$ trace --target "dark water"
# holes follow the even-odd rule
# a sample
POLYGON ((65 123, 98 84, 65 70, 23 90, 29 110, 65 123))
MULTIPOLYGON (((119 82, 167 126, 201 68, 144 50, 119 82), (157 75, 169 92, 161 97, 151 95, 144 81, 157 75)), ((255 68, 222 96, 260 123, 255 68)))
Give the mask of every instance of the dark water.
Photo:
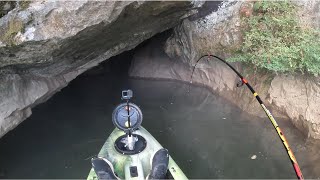
MULTIPOLYGON (((111 114, 114 107, 119 103, 122 89, 131 88, 134 92, 134 102, 140 106, 144 114, 144 119, 142 125, 154 135, 164 147, 168 148, 172 156, 181 167, 189 178, 296 178, 290 162, 285 151, 268 119, 252 117, 245 113, 235 106, 204 88, 191 86, 176 82, 131 79, 118 73, 105 73, 101 75, 90 75, 79 77, 68 86, 45 103, 40 105, 33 109, 33 115, 12 131, 0 139, 0 178, 86 178, 90 167, 90 157, 97 154, 106 139, 113 129, 111 114), (254 155, 258 156, 254 161, 250 158, 254 155)), ((316 178, 320 176, 319 169, 319 143, 312 141, 306 141, 301 133, 294 129, 289 121, 279 120, 280 127, 284 130, 292 147, 296 154, 306 178, 316 178)))

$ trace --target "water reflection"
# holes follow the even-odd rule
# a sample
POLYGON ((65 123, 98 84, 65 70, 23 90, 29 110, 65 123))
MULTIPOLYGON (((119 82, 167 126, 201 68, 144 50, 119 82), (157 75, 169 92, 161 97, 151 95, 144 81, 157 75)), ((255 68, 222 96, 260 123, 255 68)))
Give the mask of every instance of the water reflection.
MULTIPOLYGON (((13 131, 0 140, 0 178, 86 178, 90 165, 89 159, 98 152, 113 127, 111 120, 111 114, 114 107, 119 103, 122 89, 131 88, 134 92, 133 102, 140 106, 144 114, 142 125, 154 135, 167 149, 189 178, 295 178, 295 175, 285 151, 271 124, 267 118, 257 118, 249 115, 227 101, 201 87, 190 87, 185 84, 176 82, 130 79, 109 75, 107 76, 85 76, 77 79, 47 102, 35 108, 32 116, 13 131), (252 158, 255 154, 256 160, 252 158)), ((319 153, 320 143, 312 140, 306 141, 300 132, 293 128, 290 122, 283 120, 278 121, 284 131, 295 153, 306 178, 316 178, 320 177, 319 166, 319 153)))

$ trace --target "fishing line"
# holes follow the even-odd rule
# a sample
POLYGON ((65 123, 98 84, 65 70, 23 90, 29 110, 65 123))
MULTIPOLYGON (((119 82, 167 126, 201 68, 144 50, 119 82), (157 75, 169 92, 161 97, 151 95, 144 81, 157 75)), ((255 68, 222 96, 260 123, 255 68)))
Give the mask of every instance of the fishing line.
MULTIPOLYGON (((169 108, 170 110, 169 106, 175 106, 177 96, 180 94, 184 94, 185 92, 180 93, 179 91, 186 91, 186 93, 189 93, 188 86, 189 86, 188 83, 181 82, 183 83, 182 86, 184 88, 181 88, 181 85, 177 84, 174 83, 172 88, 172 85, 170 89, 170 90, 174 91, 173 92, 170 96, 168 100, 169 102, 159 106, 162 110, 168 112, 169 108), (185 90, 184 86, 186 86, 187 89, 185 90)), ((174 82, 173 80, 172 82, 174 82)))
POLYGON ((232 66, 227 62, 221 58, 217 56, 209 54, 208 55, 204 55, 202 56, 198 59, 193 67, 190 79, 190 83, 192 83, 192 82, 194 71, 198 63, 202 58, 206 57, 210 58, 213 57, 219 60, 224 63, 236 73, 240 79, 241 80, 237 83, 237 87, 239 87, 243 85, 244 84, 247 86, 254 96, 259 103, 269 119, 276 131, 286 150, 293 167, 298 179, 304 179, 303 175, 301 171, 297 161, 289 145, 289 144, 284 135, 278 124, 271 113, 266 107, 261 99, 258 94, 244 77, 232 66))

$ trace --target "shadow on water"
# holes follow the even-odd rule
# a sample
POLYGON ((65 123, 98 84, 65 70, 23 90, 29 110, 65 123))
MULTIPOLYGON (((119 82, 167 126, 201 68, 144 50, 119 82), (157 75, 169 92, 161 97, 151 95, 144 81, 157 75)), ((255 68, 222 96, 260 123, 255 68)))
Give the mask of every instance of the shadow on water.
MULTIPOLYGON (((143 126, 152 133, 164 147, 168 148, 170 153, 189 178, 296 178, 284 149, 267 118, 259 118, 250 116, 229 102, 212 93, 203 87, 192 86, 190 93, 186 93, 190 86, 179 82, 129 79, 126 74, 132 54, 132 52, 128 52, 113 58, 113 60, 81 76, 49 100, 33 109, 33 115, 15 129, 3 137, 0 141, 0 178, 86 178, 90 168, 90 158, 98 153, 105 140, 114 128, 111 121, 111 114, 114 108, 120 101, 121 90, 131 88, 134 92, 134 102, 141 107, 144 114, 143 126), (251 159, 252 155, 257 155, 256 159, 251 159)), ((317 161, 320 157, 317 151, 320 147, 318 142, 312 141, 305 142, 302 135, 286 120, 280 120, 279 124, 284 130, 294 150, 307 178, 318 178, 320 174, 316 169, 320 167, 317 161)))

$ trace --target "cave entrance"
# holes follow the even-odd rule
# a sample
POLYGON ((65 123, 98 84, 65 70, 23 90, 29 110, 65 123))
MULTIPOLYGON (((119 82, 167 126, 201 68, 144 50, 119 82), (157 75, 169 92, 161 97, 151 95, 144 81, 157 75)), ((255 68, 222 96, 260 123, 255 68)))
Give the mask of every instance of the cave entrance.
MULTIPOLYGON (((155 57, 149 57, 152 58, 156 58, 165 56, 168 58, 165 53, 164 50, 164 45, 166 41, 171 35, 173 31, 174 30, 170 29, 161 33, 157 34, 151 38, 143 42, 133 49, 128 51, 126 51, 107 60, 101 63, 97 66, 87 71, 78 77, 77 79, 82 79, 83 77, 98 76, 109 76, 123 78, 127 78, 129 77, 129 73, 128 73, 131 66, 132 61, 135 57, 137 54, 137 52, 145 51, 146 47, 150 47, 150 45, 152 49, 157 49, 158 53, 155 57)), ((150 54, 150 52, 148 52, 144 54, 150 54)))
MULTIPOLYGON (((261 124, 261 119, 249 115, 224 99, 214 94, 205 88, 193 86, 175 81, 162 81, 135 79, 129 78, 128 71, 137 52, 147 45, 150 50, 161 47, 161 43, 157 45, 148 42, 167 38, 170 34, 170 30, 154 37, 143 43, 133 50, 125 52, 110 59, 81 75, 73 81, 69 85, 46 102, 34 108, 32 116, 0 139, 0 178, 12 178, 53 179, 86 178, 91 167, 90 159, 97 154, 108 136, 114 128, 111 119, 112 111, 120 101, 121 95, 121 90, 131 88, 134 92, 134 97, 132 101, 141 107, 144 118, 142 124, 163 146, 169 149, 170 154, 189 178, 294 178, 290 164, 281 144, 272 143, 276 137, 271 126, 265 126, 261 124), (254 152, 263 163, 258 163, 250 158, 254 152), (274 159, 269 157, 277 157, 277 166, 274 166, 274 159), (271 152, 269 146, 265 144, 273 144, 271 152)), ((294 132, 295 128, 290 127, 291 123, 281 125, 284 129, 288 128, 294 132)), ((157 60, 165 60, 163 52, 157 51, 161 57, 157 60)), ((293 134, 289 139, 295 137, 295 142, 302 141, 293 134)), ((269 124, 266 117, 263 121, 269 124)))

